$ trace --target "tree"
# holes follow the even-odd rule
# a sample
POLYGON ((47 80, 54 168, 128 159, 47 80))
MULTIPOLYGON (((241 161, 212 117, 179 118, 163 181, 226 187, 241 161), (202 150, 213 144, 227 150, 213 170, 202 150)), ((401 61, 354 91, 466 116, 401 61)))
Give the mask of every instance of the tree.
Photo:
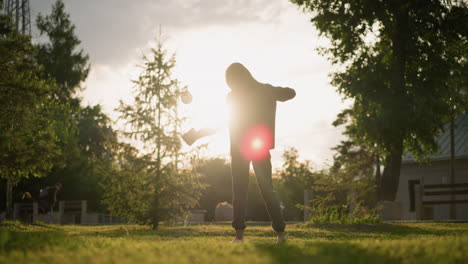
POLYGON ((212 158, 214 159, 200 160, 197 167, 197 171, 200 175, 200 181, 207 186, 203 191, 199 202, 199 206, 207 211, 206 220, 211 221, 215 219, 215 209, 218 203, 226 201, 230 203, 232 200, 232 182, 230 165, 225 159, 219 158, 212 158))
POLYGON ((335 175, 340 174, 348 181, 360 181, 376 187, 374 199, 379 197, 381 181, 380 158, 378 151, 373 147, 358 143, 360 141, 355 138, 355 122, 352 110, 348 109, 340 113, 337 118, 333 123, 334 126, 346 126, 345 131, 342 133, 348 137, 341 141, 337 146, 331 149, 336 151, 333 164, 331 168, 331 173, 335 175))
POLYGON ((141 74, 134 82, 135 86, 134 95, 134 104, 129 105, 122 102, 117 110, 121 113, 120 117, 126 124, 123 135, 140 146, 142 154, 140 161, 144 161, 145 165, 143 170, 148 176, 148 185, 145 194, 150 196, 147 216, 151 216, 149 220, 156 230, 160 221, 175 217, 186 209, 195 205, 199 194, 198 189, 198 183, 195 174, 188 173, 181 173, 177 163, 181 145, 180 138, 180 128, 181 122, 177 112, 179 96, 186 91, 179 86, 179 82, 172 76, 172 71, 175 65, 175 55, 168 55, 161 42, 157 40, 157 46, 151 49, 150 57, 145 56, 141 74), (184 175, 190 175, 192 183, 192 188, 185 188, 184 175))
POLYGON ((200 195, 201 185, 199 184, 198 175, 193 170, 187 169, 182 169, 175 173, 173 166, 165 166, 160 172, 160 177, 165 179, 159 179, 156 183, 155 178, 156 174, 154 162, 149 155, 140 156, 137 149, 127 144, 121 143, 112 167, 105 166, 98 168, 99 174, 103 176, 101 182, 104 192, 102 197, 102 201, 107 207, 109 211, 113 214, 127 217, 129 221, 142 224, 152 224, 153 228, 157 228, 159 221, 173 221, 186 215, 187 209, 196 205, 200 195), (155 208, 154 202, 157 195, 157 199, 159 208, 155 208), (155 212, 157 215, 158 223, 154 224, 155 212))
MULTIPOLYGON (((64 110, 56 113, 52 118, 56 121, 57 133, 60 139, 63 152, 62 160, 65 167, 71 166, 80 159, 80 150, 78 144, 78 136, 80 132, 78 128, 78 122, 77 118, 81 109, 80 100, 75 97, 75 92, 81 88, 80 85, 87 78, 89 71, 88 56, 84 54, 83 50, 76 51, 80 42, 75 33, 75 27, 72 23, 69 16, 65 11, 64 3, 60 0, 57 0, 53 6, 51 14, 44 16, 40 13, 36 19, 36 23, 41 35, 45 35, 48 41, 38 44, 38 49, 37 60, 44 68, 45 77, 51 78, 55 80, 58 86, 54 96, 62 106, 64 110)), ((56 167, 53 171, 60 174, 60 167, 56 167)))
POLYGON ((277 171, 274 184, 284 205, 284 217, 288 220, 302 221, 304 216, 304 190, 312 190, 312 196, 310 202, 310 221, 324 223, 338 222, 369 223, 377 221, 376 208, 368 209, 375 206, 374 184, 372 174, 372 164, 368 167, 364 161, 358 161, 355 157, 368 157, 365 150, 356 150, 349 148, 347 144, 339 150, 348 150, 342 153, 338 152, 335 156, 335 163, 330 169, 314 170, 309 161, 299 161, 299 155, 297 150, 293 148, 286 150, 283 155, 284 162, 282 168, 277 171))
POLYGON ((47 37, 47 41, 38 44, 38 51, 37 59, 44 67, 44 75, 55 80, 58 85, 54 97, 61 106, 63 110, 50 117, 54 122, 62 150, 61 163, 53 168, 50 174, 41 181, 33 181, 24 184, 23 188, 29 188, 30 191, 59 181, 63 183, 64 190, 61 194, 61 199, 86 199, 91 210, 99 209, 100 195, 102 191, 99 186, 100 175, 96 171, 97 164, 109 164, 117 140, 115 133, 111 127, 109 118, 103 113, 100 105, 84 107, 80 105, 80 101, 76 96, 76 92, 82 88, 82 84, 86 79, 90 69, 89 58, 79 46, 81 42, 75 32, 75 27, 70 19, 69 14, 65 12, 65 6, 62 0, 58 0, 52 7, 51 13, 47 15, 38 14, 36 21, 40 34, 47 37))
POLYGON ((422 158, 437 149, 434 138, 441 130, 450 113, 450 99, 454 96, 449 92, 454 80, 462 79, 466 74, 466 48, 458 49, 454 46, 466 47, 467 17, 466 4, 462 1, 444 1, 393 1, 355 0, 351 1, 331 0, 308 1, 302 0, 291 0, 296 4, 311 12, 313 17, 311 21, 320 33, 331 40, 331 47, 322 50, 322 54, 329 54, 332 63, 344 66, 344 71, 333 74, 332 83, 344 97, 355 99, 351 108, 355 119, 355 136, 359 144, 376 147, 384 157, 384 171, 382 177, 382 200, 394 200, 399 180, 402 155, 405 149, 422 158))
POLYGON ((55 79, 59 87, 56 96, 60 101, 69 103, 75 93, 80 87, 81 83, 87 78, 90 69, 89 62, 89 57, 85 54, 83 50, 76 51, 81 42, 75 34, 75 27, 71 22, 69 14, 66 13, 64 4, 61 0, 57 0, 52 7, 52 14, 45 16, 39 14, 36 21, 39 31, 41 35, 45 34, 49 40, 47 43, 39 44, 38 60, 40 64, 44 65, 45 71, 48 77, 55 79))
POLYGON ((7 217, 11 217, 12 209, 12 189, 21 179, 33 176, 42 176, 51 169, 60 153, 57 143, 57 136, 54 129, 54 121, 48 118, 54 113, 59 111, 59 105, 52 99, 56 86, 53 80, 42 78, 43 72, 35 59, 36 51, 29 36, 20 35, 12 26, 7 16, 0 15, 0 157, 0 177, 7 179, 6 204, 7 217))
POLYGON ((106 205, 108 210, 113 214, 127 217, 130 222, 146 224, 150 224, 152 216, 152 210, 151 202, 154 198, 150 195, 154 192, 153 187, 151 173, 148 163, 151 162, 148 156, 142 157, 138 157, 138 151, 133 147, 127 144, 121 144, 115 158, 115 163, 110 167, 105 166, 97 168, 103 176, 101 183, 104 190, 102 198, 102 202, 106 205))
MULTIPOLYGON (((103 211, 106 209, 101 202, 104 190, 100 186, 106 174, 102 172, 109 171, 115 162, 116 156, 119 146, 116 133, 111 126, 111 122, 107 115, 103 114, 100 105, 83 107, 73 118, 77 121, 76 129, 78 133, 70 137, 74 142, 74 147, 70 150, 77 152, 63 154, 61 160, 58 156, 56 161, 59 161, 45 177, 26 179, 19 183, 15 190, 17 194, 29 191, 35 198, 39 194, 39 190, 45 186, 52 185, 60 181, 63 185, 59 198, 61 200, 87 200, 88 204, 88 210, 95 211, 103 211), (62 161, 64 156, 66 162, 62 161)), ((55 116, 49 116, 50 120, 54 120, 55 116)), ((61 131, 57 127, 55 131, 61 131)))
POLYGON ((74 161, 63 168, 58 169, 48 176, 50 183, 61 181, 65 191, 61 195, 61 199, 68 200, 87 200, 89 209, 94 210, 103 209, 100 203, 103 192, 100 183, 104 176, 102 173, 103 168, 109 168, 112 166, 114 155, 118 147, 117 136, 111 125, 109 117, 102 112, 100 105, 83 107, 75 116, 77 123, 78 135, 76 141, 79 152, 74 161))
POLYGON ((279 196, 284 204, 284 213, 285 219, 294 220, 303 220, 303 211, 299 209, 296 205, 302 205, 304 201, 304 190, 312 188, 317 179, 322 173, 313 171, 311 167, 310 161, 299 161, 299 154, 296 148, 289 148, 283 154, 284 163, 282 168, 276 172, 278 178, 276 181, 276 188, 279 192, 279 196))
POLYGON ((78 128, 80 132, 78 136, 78 144, 80 148, 89 159, 94 160, 98 160, 106 158, 110 158, 110 154, 113 146, 117 141, 115 132, 111 126, 111 121, 107 115, 102 112, 102 108, 99 104, 94 106, 88 106, 81 109, 77 118, 78 122, 78 128))

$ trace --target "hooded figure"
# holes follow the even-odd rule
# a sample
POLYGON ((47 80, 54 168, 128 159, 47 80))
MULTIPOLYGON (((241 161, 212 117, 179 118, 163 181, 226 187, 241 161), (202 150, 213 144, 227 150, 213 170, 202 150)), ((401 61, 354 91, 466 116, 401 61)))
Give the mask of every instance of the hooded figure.
POLYGON ((275 145, 275 131, 276 101, 284 102, 295 97, 295 91, 290 88, 275 87, 269 84, 261 83, 254 79, 250 72, 241 63, 233 63, 226 69, 226 81, 232 92, 228 96, 228 103, 231 109, 230 126, 231 154, 241 153, 244 158, 255 161, 260 160, 267 156, 270 149, 274 149, 275 145))
POLYGON ((236 232, 235 242, 242 241, 245 227, 245 214, 249 177, 249 167, 252 162, 262 196, 271 219, 273 229, 278 232, 278 241, 285 240, 284 232, 285 226, 278 200, 272 186, 272 176, 271 159, 269 151, 275 147, 275 126, 276 102, 289 100, 295 97, 295 91, 290 88, 275 87, 271 85, 258 82, 241 63, 233 63, 226 69, 226 81, 231 91, 228 95, 228 100, 231 110, 229 129, 230 136, 231 170, 233 181, 233 195, 234 217, 232 225, 236 232))

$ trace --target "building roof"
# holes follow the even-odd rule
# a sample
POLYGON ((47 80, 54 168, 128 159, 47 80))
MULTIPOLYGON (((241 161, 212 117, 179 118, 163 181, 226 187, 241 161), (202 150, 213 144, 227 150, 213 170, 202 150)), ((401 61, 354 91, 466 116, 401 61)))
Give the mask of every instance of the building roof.
MULTIPOLYGON (((455 158, 463 158, 468 157, 468 111, 459 116, 455 120, 455 132, 454 130, 455 138, 454 143, 455 151, 455 158)), ((438 147, 438 151, 430 156, 429 160, 433 161, 438 160, 446 160, 450 159, 450 123, 446 123, 444 126, 444 130, 436 139, 438 147)), ((409 154, 404 157, 402 161, 405 163, 415 162, 413 155, 409 154)))

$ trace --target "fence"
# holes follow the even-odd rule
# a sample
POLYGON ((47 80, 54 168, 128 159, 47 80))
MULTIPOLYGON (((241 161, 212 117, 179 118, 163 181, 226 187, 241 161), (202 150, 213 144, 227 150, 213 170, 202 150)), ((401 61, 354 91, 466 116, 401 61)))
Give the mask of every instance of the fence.
POLYGON ((15 203, 14 206, 13 219, 33 223, 39 221, 52 224, 83 224, 87 225, 114 224, 122 224, 127 222, 127 218, 123 217, 100 213, 92 212, 88 212, 87 207, 87 200, 79 200, 77 201, 60 201, 58 211, 53 211, 46 214, 41 214, 39 211, 39 206, 37 202, 29 203, 15 203))

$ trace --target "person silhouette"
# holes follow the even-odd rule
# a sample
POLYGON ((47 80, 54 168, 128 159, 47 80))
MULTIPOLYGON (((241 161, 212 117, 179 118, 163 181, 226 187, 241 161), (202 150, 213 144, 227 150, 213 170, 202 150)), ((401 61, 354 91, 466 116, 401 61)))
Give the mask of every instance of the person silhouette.
POLYGON ((258 185, 272 223, 272 227, 278 233, 278 242, 286 241, 285 224, 282 214, 279 201, 273 189, 272 182, 272 171, 270 150, 275 148, 275 126, 276 106, 277 100, 282 102, 295 98, 295 90, 288 88, 276 87, 269 84, 261 83, 254 79, 246 67, 239 63, 233 63, 226 70, 225 76, 227 84, 231 91, 226 98, 231 110, 229 123, 231 166, 231 170, 233 186, 233 201, 234 213, 232 226, 236 231, 236 236, 232 242, 243 242, 245 225, 245 218, 249 179, 249 172, 250 162, 252 162, 258 185))
POLYGON ((39 197, 39 201, 40 211, 48 215, 48 224, 52 223, 53 215, 54 214, 53 210, 56 205, 58 201, 57 196, 63 185, 59 182, 52 186, 47 186, 41 189, 40 188, 39 197))

